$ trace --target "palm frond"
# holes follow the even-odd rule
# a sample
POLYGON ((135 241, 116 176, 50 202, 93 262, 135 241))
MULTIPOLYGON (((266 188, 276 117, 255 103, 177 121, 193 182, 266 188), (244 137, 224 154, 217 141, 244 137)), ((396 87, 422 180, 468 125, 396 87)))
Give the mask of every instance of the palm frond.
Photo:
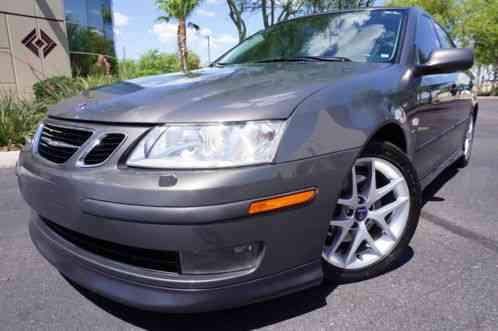
POLYGON ((169 16, 160 16, 155 20, 160 23, 163 22, 168 23, 171 19, 171 17, 169 16))

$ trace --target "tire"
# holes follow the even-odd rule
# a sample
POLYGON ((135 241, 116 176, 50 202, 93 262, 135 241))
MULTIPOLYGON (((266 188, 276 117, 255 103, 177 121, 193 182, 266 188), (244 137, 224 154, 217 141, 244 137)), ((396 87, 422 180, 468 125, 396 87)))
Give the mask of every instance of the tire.
POLYGON ((463 155, 457 160, 456 165, 460 168, 464 168, 468 166, 470 162, 472 153, 472 147, 474 138, 475 130, 475 123, 474 116, 470 116, 467 127, 464 137, 463 136, 462 151, 463 155), (468 146, 465 145, 468 144, 468 146))
POLYGON ((360 281, 377 276, 393 269, 400 264, 417 227, 421 208, 421 189, 414 167, 406 155, 395 145, 385 142, 374 142, 367 146, 355 163, 351 172, 352 177, 361 177, 359 173, 369 167, 369 175, 365 173, 362 185, 357 179, 357 202, 362 205, 353 208, 349 206, 354 202, 353 179, 348 180, 334 210, 334 215, 329 227, 327 238, 322 255, 323 268, 325 280, 336 284, 360 281), (364 229, 368 232, 359 247, 358 255, 351 254, 355 243, 364 229), (376 189, 372 191, 368 190, 368 199, 361 198, 362 186, 369 184, 376 189), (376 202, 371 202, 384 193, 392 185, 393 190, 376 202), (394 205, 398 206, 389 215, 378 217, 394 205), (348 198, 343 198, 342 194, 349 190, 348 198), (345 241, 349 235, 351 238, 350 242, 345 241), (340 259, 344 250, 344 260, 340 259), (343 218, 347 219, 345 223, 341 223, 343 218), (377 219, 384 219, 383 224, 377 219), (353 225, 347 230, 351 221, 353 225), (352 222, 349 218, 352 211, 352 222), (341 244, 340 237, 344 238, 341 244), (380 183, 383 179, 384 184, 380 183))

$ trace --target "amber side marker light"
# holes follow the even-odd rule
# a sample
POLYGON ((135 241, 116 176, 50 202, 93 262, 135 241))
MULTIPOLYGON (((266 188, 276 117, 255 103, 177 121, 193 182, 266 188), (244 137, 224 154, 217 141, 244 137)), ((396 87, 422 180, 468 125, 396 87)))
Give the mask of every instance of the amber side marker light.
POLYGON ((317 189, 309 190, 291 194, 263 200, 257 201, 250 204, 249 210, 249 214, 253 215, 254 214, 271 211, 296 205, 303 204, 310 201, 315 197, 317 193, 317 189))

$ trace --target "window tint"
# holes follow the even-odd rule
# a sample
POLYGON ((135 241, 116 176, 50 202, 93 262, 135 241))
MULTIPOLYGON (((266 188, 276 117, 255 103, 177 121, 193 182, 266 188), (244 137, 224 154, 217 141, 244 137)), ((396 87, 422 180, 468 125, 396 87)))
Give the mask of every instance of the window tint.
POLYGON ((434 50, 440 48, 440 44, 437 36, 435 30, 434 25, 431 19, 427 16, 420 16, 417 28, 416 42, 418 62, 420 63, 424 63, 428 61, 431 54, 434 50))
POLYGON ((441 48, 454 48, 453 44, 450 38, 446 32, 446 31, 443 30, 440 25, 436 23, 435 26, 436 32, 438 36, 441 43, 441 48))

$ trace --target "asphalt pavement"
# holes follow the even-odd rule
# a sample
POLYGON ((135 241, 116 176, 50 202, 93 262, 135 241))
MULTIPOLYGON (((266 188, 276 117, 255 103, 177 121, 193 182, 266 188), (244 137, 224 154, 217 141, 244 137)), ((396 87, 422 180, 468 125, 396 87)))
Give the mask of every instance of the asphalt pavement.
POLYGON ((267 302, 225 311, 195 315, 172 315, 143 312, 114 303, 70 283, 43 259, 30 242, 27 228, 30 211, 19 195, 13 169, 0 169, 0 330, 137 330, 141 329, 164 330, 245 330, 254 329, 277 330, 482 330, 498 331, 498 100, 482 100, 472 161, 467 169, 448 168, 424 193, 425 204, 420 225, 408 251, 395 269, 374 279, 352 284, 337 286, 325 285, 267 302))

